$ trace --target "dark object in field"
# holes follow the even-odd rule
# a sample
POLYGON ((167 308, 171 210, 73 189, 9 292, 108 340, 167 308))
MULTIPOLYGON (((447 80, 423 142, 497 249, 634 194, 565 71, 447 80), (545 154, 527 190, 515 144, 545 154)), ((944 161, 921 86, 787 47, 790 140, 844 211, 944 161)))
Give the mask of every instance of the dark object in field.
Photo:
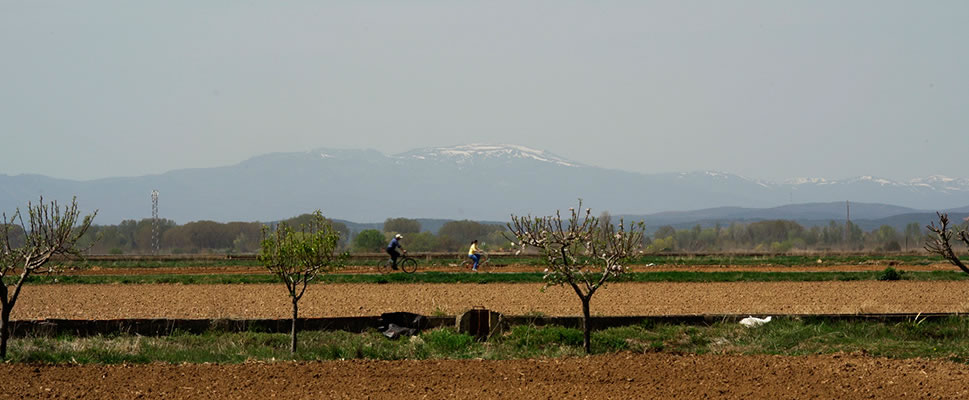
POLYGON ((392 323, 389 323, 385 329, 382 326, 381 333, 390 339, 396 339, 401 336, 412 336, 417 333, 416 329, 403 327, 402 327, 392 323))
POLYGON ((377 328, 381 333, 391 339, 395 339, 401 336, 412 336, 419 333, 428 326, 428 319, 423 315, 406 312, 396 312, 392 313, 385 313, 381 315, 380 321, 381 325, 377 328))
POLYGON ((901 280, 903 272, 891 267, 887 267, 878 278, 878 280, 883 281, 894 281, 901 280))

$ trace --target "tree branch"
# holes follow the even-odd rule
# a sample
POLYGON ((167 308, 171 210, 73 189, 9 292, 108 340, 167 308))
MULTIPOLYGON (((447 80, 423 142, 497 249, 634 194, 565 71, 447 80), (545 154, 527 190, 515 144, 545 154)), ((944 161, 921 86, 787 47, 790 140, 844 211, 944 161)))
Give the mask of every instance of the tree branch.
MULTIPOLYGON (((940 224, 940 227, 936 227, 934 222, 927 226, 927 229, 936 234, 931 242, 925 243, 925 249, 932 253, 938 254, 951 263, 959 268, 964 272, 969 274, 969 269, 959 258, 953 250, 950 244, 952 233, 948 228, 948 214, 937 212, 940 224)), ((965 243, 969 244, 969 234, 964 230, 959 232, 959 236, 965 243)))

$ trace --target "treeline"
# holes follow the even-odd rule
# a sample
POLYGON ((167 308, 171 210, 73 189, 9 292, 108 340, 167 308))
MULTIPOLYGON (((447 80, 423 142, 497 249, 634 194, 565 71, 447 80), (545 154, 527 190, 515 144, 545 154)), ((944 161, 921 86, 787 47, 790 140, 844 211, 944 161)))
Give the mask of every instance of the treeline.
POLYGON ((794 250, 820 250, 856 251, 867 250, 883 252, 917 250, 921 248, 926 233, 918 222, 909 223, 902 232, 889 225, 884 225, 867 233, 851 222, 839 222, 831 221, 826 225, 807 228, 793 221, 785 220, 769 220, 749 223, 732 223, 726 226, 718 224, 712 227, 695 226, 690 229, 676 229, 671 226, 660 227, 653 235, 647 246, 647 251, 654 252, 672 251, 679 252, 753 251, 776 252, 788 252, 794 250))
MULTIPOLYGON (((395 234, 401 234, 405 237, 402 243, 406 249, 413 251, 458 251, 467 247, 471 240, 477 239, 495 249, 501 242, 507 242, 500 233, 506 230, 504 226, 468 221, 451 221, 446 223, 435 233, 422 231, 419 221, 405 218, 396 218, 385 221, 383 230, 369 229, 354 233, 343 222, 329 220, 340 235, 339 252, 381 252, 395 234)), ((158 219, 157 224, 159 252, 163 254, 235 254, 254 253, 259 252, 263 226, 276 223, 198 221, 179 225, 169 219, 158 219)), ((88 249, 88 254, 152 254, 153 248, 153 219, 126 220, 117 225, 93 225, 77 245, 80 249, 88 249)), ((296 228, 307 222, 312 214, 305 214, 283 221, 296 228)), ((14 229, 15 237, 22 236, 22 230, 14 229)))
MULTIPOLYGON (((831 221, 825 226, 806 227, 790 220, 769 220, 749 223, 733 223, 708 227, 697 225, 688 229, 679 229, 666 225, 658 228, 644 243, 647 252, 726 252, 733 251, 786 252, 798 250, 833 251, 874 251, 885 252, 919 250, 927 233, 919 223, 911 222, 901 232, 888 224, 866 233, 855 224, 831 221)), ((381 229, 366 229, 353 232, 345 223, 330 221, 341 236, 338 251, 356 253, 381 252, 396 233, 404 236, 402 243, 406 250, 421 252, 458 252, 466 250, 471 241, 477 239, 486 251, 511 250, 505 226, 466 220, 445 222, 437 232, 424 231, 419 221, 405 218, 393 218, 385 221, 381 229)), ((171 220, 162 219, 157 222, 159 252, 163 254, 237 254, 259 252, 263 222, 230 222, 198 221, 179 225, 171 220)), ((151 254, 153 250, 152 219, 125 220, 117 225, 93 225, 78 244, 79 248, 88 248, 89 254, 151 254)), ((295 227, 306 222, 310 213, 283 221, 295 227)), ((23 233, 19 226, 12 226, 13 244, 19 243, 23 233)))
MULTIPOLYGON (((212 221, 197 221, 179 225, 169 219, 158 219, 157 224, 159 253, 168 254, 243 253, 254 253, 259 251, 263 225, 275 225, 256 222, 235 222, 223 223, 212 221)), ((94 225, 78 243, 78 248, 87 249, 89 254, 150 254, 154 251, 152 219, 143 219, 139 221, 126 220, 117 225, 94 225)), ((330 221, 341 237, 341 243, 344 247, 351 231, 342 222, 330 221)), ((305 214, 283 221, 294 227, 306 222, 311 215, 305 214)))
POLYGON ((410 251, 426 252, 431 251, 451 252, 467 250, 472 240, 478 240, 484 249, 491 250, 499 250, 505 248, 510 248, 510 243, 505 237, 506 227, 502 225, 481 223, 469 220, 453 221, 446 222, 436 233, 421 230, 419 221, 403 218, 393 218, 385 221, 382 231, 375 229, 362 230, 352 240, 351 251, 358 252, 366 252, 383 251, 391 238, 396 234, 402 234, 404 238, 401 242, 404 248, 410 251))

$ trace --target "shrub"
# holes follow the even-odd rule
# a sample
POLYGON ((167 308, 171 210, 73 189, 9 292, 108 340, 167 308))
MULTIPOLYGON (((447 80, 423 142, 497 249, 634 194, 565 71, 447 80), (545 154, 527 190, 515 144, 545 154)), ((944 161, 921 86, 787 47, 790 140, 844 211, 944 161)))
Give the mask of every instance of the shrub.
POLYGON ((899 271, 892 267, 887 267, 878 278, 878 280, 883 281, 894 281, 902 279, 902 271, 899 271))
POLYGON ((459 355, 470 350, 474 340, 472 336, 456 332, 453 328, 443 328, 430 331, 421 335, 421 338, 432 354, 449 355, 459 355))
POLYGON ((511 331, 503 340, 510 344, 517 349, 543 348, 547 346, 581 346, 584 340, 582 331, 578 329, 555 326, 536 327, 532 326, 521 325, 513 327, 511 331))

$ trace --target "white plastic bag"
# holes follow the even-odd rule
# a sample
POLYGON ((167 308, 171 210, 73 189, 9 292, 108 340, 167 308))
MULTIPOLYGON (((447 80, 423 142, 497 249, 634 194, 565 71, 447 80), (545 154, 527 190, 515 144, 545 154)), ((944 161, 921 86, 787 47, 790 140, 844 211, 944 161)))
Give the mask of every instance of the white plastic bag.
POLYGON ((749 316, 741 320, 740 324, 746 327, 757 327, 771 321, 771 315, 763 319, 749 316))

